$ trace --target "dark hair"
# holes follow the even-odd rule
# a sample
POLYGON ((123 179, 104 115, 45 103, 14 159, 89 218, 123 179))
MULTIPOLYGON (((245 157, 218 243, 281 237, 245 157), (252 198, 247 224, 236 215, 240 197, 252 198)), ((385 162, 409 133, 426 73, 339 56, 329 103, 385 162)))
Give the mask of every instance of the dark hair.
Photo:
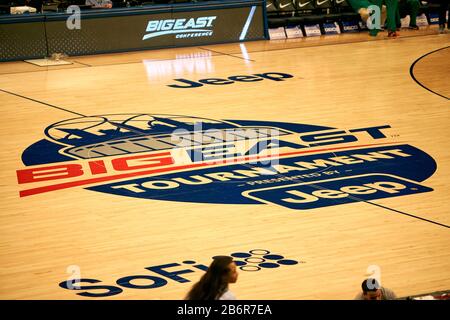
POLYGON ((187 300, 215 300, 219 298, 226 290, 228 286, 230 273, 231 269, 230 270, 229 265, 233 262, 233 258, 229 256, 216 256, 206 272, 196 284, 195 283, 188 293, 186 297, 187 300))
POLYGON ((365 295, 368 292, 373 292, 381 288, 378 282, 375 278, 368 278, 363 281, 361 285, 362 289, 365 295))

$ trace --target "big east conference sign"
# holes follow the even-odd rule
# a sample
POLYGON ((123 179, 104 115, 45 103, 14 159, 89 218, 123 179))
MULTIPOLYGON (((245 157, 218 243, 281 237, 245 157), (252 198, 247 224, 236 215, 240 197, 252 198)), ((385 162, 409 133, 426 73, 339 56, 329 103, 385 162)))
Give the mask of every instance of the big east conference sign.
POLYGON ((408 144, 393 140, 390 126, 385 124, 367 127, 356 126, 352 128, 340 129, 316 125, 266 121, 236 120, 218 120, 176 115, 128 114, 111 114, 68 119, 51 125, 45 129, 45 138, 31 145, 23 152, 22 159, 25 166, 17 171, 20 197, 37 196, 66 189, 77 188, 123 196, 164 201, 178 201, 198 203, 239 204, 273 204, 297 210, 308 210, 316 208, 428 192, 433 189, 420 184, 436 171, 436 163, 428 154, 408 144))

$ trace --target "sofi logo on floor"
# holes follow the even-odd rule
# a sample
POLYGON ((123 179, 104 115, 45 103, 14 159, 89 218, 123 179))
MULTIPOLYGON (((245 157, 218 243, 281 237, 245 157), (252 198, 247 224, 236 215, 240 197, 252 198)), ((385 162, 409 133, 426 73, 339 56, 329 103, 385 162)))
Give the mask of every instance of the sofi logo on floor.
MULTIPOLYGON (((186 260, 181 263, 171 263, 146 267, 150 274, 142 274, 126 276, 117 279, 115 285, 103 284, 101 280, 89 278, 81 278, 79 268, 72 266, 68 271, 72 274, 70 278, 60 283, 59 286, 64 289, 73 290, 77 295, 94 298, 99 297, 107 297, 120 294, 126 289, 154 289, 162 287, 172 283, 187 283, 191 281, 180 275, 197 272, 205 272, 209 267, 192 260, 186 260)), ((288 259, 281 255, 272 253, 268 250, 262 249, 254 249, 247 252, 235 252, 230 254, 238 268, 245 272, 255 272, 264 269, 275 269, 279 267, 297 265, 299 261, 288 259)))

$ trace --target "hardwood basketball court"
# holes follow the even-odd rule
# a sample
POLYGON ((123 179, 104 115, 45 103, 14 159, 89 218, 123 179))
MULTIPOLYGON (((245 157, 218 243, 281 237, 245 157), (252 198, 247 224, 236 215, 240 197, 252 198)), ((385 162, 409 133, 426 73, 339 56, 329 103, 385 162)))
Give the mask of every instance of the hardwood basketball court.
MULTIPOLYGON (((351 299, 359 292, 361 280, 373 272, 400 297, 450 289, 449 225, 450 137, 450 89, 447 79, 450 72, 450 37, 430 29, 422 33, 407 33, 396 40, 384 40, 381 35, 369 42, 366 34, 282 41, 265 41, 69 58, 71 65, 42 68, 23 62, 0 64, 0 98, 3 114, 1 121, 1 246, 0 299, 181 299, 203 272, 198 265, 208 265, 214 255, 233 255, 242 263, 238 282, 230 287, 239 299, 351 299), (294 134, 284 126, 290 141, 302 142, 300 149, 287 146, 280 149, 286 157, 319 155, 317 159, 328 159, 327 166, 303 172, 301 168, 289 182, 293 168, 280 170, 273 176, 247 175, 246 179, 213 174, 235 170, 229 164, 208 163, 206 169, 180 166, 167 173, 164 168, 145 175, 120 177, 112 181, 95 179, 126 173, 131 166, 145 166, 150 160, 110 161, 124 156, 114 153, 100 157, 94 146, 84 158, 69 157, 68 153, 83 150, 82 140, 75 149, 56 149, 68 128, 78 127, 92 132, 97 115, 111 115, 106 124, 119 123, 116 133, 133 132, 124 120, 139 115, 148 120, 154 115, 179 115, 183 121, 193 116, 215 125, 234 122, 244 127, 269 127, 276 123, 303 124, 341 136, 356 137, 343 142, 339 137, 325 145, 326 135, 294 134), (311 185, 317 192, 332 189, 330 182, 339 187, 360 186, 342 205, 343 194, 314 193, 317 197, 300 210, 278 204, 270 190, 293 185, 304 191, 311 185), (46 173, 31 173, 25 169, 62 165, 72 163, 74 172, 82 166, 84 176, 38 181, 46 173), (409 189, 367 189, 366 177, 391 179, 391 187, 404 183, 409 189), (77 290, 64 289, 60 284, 73 277, 95 281, 79 283, 87 288, 77 290), (391 150, 376 160, 366 155, 376 144, 391 150), (195 176, 205 183, 185 187, 178 178, 195 176), (108 192, 99 192, 103 185, 116 183, 135 184, 108 192), (147 192, 145 185, 162 189, 149 199, 139 197, 147 192), (107 293, 106 297, 79 296, 80 292, 107 293), (128 182, 151 177, 163 183, 128 182), (355 164, 348 159, 337 158, 346 149, 355 164), (287 179, 281 184, 265 181, 274 178, 287 179), (193 88, 177 88, 169 85, 187 86, 198 84, 193 88), (91 178, 84 184, 72 182, 91 178), (213 78, 226 80, 198 81, 213 78), (172 273, 164 276, 158 270, 172 273)), ((249 170, 258 166, 241 157, 239 162, 249 170)))

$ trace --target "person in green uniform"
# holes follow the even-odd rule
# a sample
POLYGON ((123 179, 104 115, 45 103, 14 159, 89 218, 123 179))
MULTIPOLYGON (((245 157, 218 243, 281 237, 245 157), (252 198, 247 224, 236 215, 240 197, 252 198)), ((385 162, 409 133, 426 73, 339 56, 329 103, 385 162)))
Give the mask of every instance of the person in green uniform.
POLYGON ((400 18, 405 18, 408 14, 410 17, 409 29, 418 30, 419 28, 416 23, 416 19, 419 12, 420 5, 419 0, 399 0, 398 11, 397 9, 396 18, 396 22, 397 28, 401 28, 401 23, 400 18))
MULTIPOLYGON (((386 25, 388 32, 388 37, 394 37, 398 36, 396 23, 396 19, 398 4, 398 0, 348 0, 350 5, 356 12, 360 14, 362 20, 366 22, 370 14, 367 8, 371 5, 375 5, 381 8, 381 25, 384 25, 384 16, 386 16, 386 25), (385 5, 385 9, 383 9, 383 4, 385 5)), ((369 35, 376 36, 379 30, 370 30, 369 35)))
POLYGON ((386 7, 387 14, 386 25, 388 32, 388 37, 397 37, 398 33, 396 32, 397 28, 396 17, 397 17, 398 5, 398 0, 384 0, 386 7))

